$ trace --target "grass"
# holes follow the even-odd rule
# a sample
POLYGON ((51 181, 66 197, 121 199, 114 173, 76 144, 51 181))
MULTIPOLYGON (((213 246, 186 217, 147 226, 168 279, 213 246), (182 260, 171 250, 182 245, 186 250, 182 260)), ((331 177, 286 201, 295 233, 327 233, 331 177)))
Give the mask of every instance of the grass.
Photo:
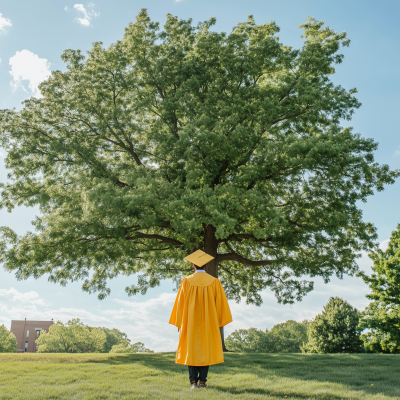
POLYGON ((252 399, 328 399, 332 400, 347 399, 400 399, 400 356, 375 354, 345 354, 323 355, 297 354, 241 354, 233 353, 225 355, 225 364, 210 367, 208 389, 191 391, 189 385, 187 367, 174 364, 174 353, 158 353, 153 354, 113 355, 101 354, 0 354, 0 399, 159 399, 252 399))

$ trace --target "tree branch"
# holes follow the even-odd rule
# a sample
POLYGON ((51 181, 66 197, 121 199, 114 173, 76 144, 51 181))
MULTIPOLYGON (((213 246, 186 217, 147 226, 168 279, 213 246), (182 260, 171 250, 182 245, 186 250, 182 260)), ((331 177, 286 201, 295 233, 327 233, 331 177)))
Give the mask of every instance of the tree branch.
POLYGON ((150 234, 138 233, 134 236, 126 237, 125 240, 134 240, 138 238, 151 239, 155 239, 160 241, 160 243, 167 243, 179 246, 183 245, 183 243, 175 239, 169 238, 161 235, 155 234, 150 234))
POLYGON ((255 235, 249 234, 231 234, 225 239, 223 239, 219 240, 220 243, 225 242, 229 240, 239 240, 239 241, 243 239, 252 239, 257 242, 261 243, 270 242, 272 241, 272 237, 268 238, 261 238, 259 239, 254 236, 255 235))
POLYGON ((262 266, 271 265, 275 263, 275 260, 262 260, 254 261, 246 258, 236 253, 227 253, 223 254, 218 254, 217 259, 218 263, 225 261, 235 261, 245 265, 254 266, 262 266))

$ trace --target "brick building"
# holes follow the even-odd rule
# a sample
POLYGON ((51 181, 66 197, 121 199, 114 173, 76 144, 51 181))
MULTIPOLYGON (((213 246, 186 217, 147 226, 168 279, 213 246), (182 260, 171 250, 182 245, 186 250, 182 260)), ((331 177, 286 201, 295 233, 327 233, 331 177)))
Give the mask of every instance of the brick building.
POLYGON ((27 352, 32 353, 36 353, 37 347, 35 341, 39 336, 42 330, 48 332, 49 328, 53 323, 53 320, 49 321, 30 321, 24 320, 11 320, 11 332, 16 336, 17 342, 17 353, 27 352))

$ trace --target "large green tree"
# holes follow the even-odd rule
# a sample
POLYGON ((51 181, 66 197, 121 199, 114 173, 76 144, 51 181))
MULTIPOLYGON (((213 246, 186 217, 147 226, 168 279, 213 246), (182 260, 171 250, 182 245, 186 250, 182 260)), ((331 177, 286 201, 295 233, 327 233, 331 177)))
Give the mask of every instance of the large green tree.
POLYGON ((326 305, 323 309, 322 313, 317 315, 313 321, 309 324, 308 331, 308 341, 305 345, 301 347, 302 351, 308 353, 358 353, 364 351, 363 343, 360 337, 359 325, 360 317, 360 312, 346 301, 338 297, 331 297, 326 305))
POLYGON ((0 325, 0 353, 16 353, 17 349, 17 340, 14 334, 9 331, 4 325, 0 325))
POLYGON ((365 330, 361 336, 367 350, 374 352, 400 353, 400 223, 395 231, 392 232, 388 247, 385 251, 378 249, 370 253, 370 257, 373 261, 372 271, 372 275, 368 276, 364 273, 360 274, 371 290, 371 294, 366 296, 368 299, 373 300, 362 314, 362 318, 360 322, 360 330, 365 330))
POLYGON ((3 110, 0 114, 0 145, 7 150, 6 166, 10 171, 8 183, 2 185, 1 206, 11 210, 18 205, 39 206, 40 214, 34 222, 35 232, 19 236, 6 227, 2 228, 0 261, 20 279, 47 275, 50 281, 65 284, 69 281, 84 280, 83 290, 98 291, 100 299, 108 294, 107 281, 119 275, 139 274, 138 283, 127 287, 128 294, 144 293, 165 278, 179 280, 192 269, 182 258, 199 248, 216 257, 205 267, 209 273, 220 278, 229 297, 238 300, 244 295, 250 303, 261 304, 260 291, 269 287, 281 302, 290 303, 300 299, 313 288, 312 280, 301 279, 320 276, 327 282, 332 275, 355 274, 357 253, 372 248, 376 236, 374 227, 363 221, 358 202, 393 182, 398 173, 375 163, 373 154, 378 145, 341 125, 361 105, 354 96, 355 89, 346 90, 332 82, 331 76, 344 57, 337 51, 350 43, 345 33, 338 33, 312 18, 302 25, 304 44, 299 50, 283 45, 276 35, 280 28, 274 23, 256 25, 252 17, 236 26, 229 34, 212 31, 215 19, 193 26, 191 21, 168 15, 163 31, 142 9, 134 23, 127 26, 123 39, 105 48, 98 41, 85 57, 79 50, 67 50, 61 55, 67 70, 52 72, 51 77, 40 86, 43 98, 26 100, 21 111, 3 110))

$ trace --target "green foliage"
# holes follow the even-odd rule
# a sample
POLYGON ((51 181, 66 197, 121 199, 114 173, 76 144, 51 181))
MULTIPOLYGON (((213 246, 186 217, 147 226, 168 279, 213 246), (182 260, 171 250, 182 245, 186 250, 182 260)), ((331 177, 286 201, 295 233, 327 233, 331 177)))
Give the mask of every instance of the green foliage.
POLYGON ((259 352, 263 353, 270 352, 271 347, 272 347, 268 339, 268 330, 264 331, 253 328, 247 329, 240 329, 233 332, 225 339, 225 344, 227 348, 231 351, 238 352, 259 352))
POLYGON ((360 330, 366 330, 361 336, 367 350, 374 352, 400 353, 400 223, 397 227, 397 231, 393 231, 386 252, 378 249, 370 253, 370 257, 373 261, 372 274, 370 278, 364 273, 360 274, 371 289, 371 293, 365 297, 373 300, 362 314, 362 318, 360 322, 360 330))
POLYGON ((235 331, 225 339, 226 346, 229 350, 237 352, 275 353, 297 353, 301 352, 300 348, 307 340, 307 321, 300 323, 290 320, 283 323, 276 325, 270 330, 262 331, 255 328, 245 329, 240 329, 235 331))
POLYGON ((100 327, 102 328, 97 328, 103 331, 106 335, 106 341, 104 345, 104 349, 102 352, 106 353, 110 352, 113 347, 116 346, 123 346, 127 347, 130 343, 130 339, 128 338, 126 334, 115 328, 111 329, 110 328, 100 327))
POLYGON ((154 351, 145 348, 144 344, 140 342, 130 345, 130 340, 126 334, 115 328, 112 329, 103 327, 91 327, 82 323, 79 318, 70 320, 65 325, 59 321, 55 324, 51 326, 48 333, 43 331, 36 341, 39 345, 38 352, 45 353, 145 353, 154 351))
POLYGON ((86 326, 77 319, 73 319, 64 324, 59 321, 51 326, 50 325, 49 332, 42 331, 36 342, 39 345, 38 350, 39 353, 95 353, 104 352, 104 348, 106 343, 106 335, 102 329, 98 328, 93 328, 86 326))
POLYGON ((307 335, 308 321, 304 321, 301 323, 291 320, 289 320, 284 323, 279 324, 274 326, 269 333, 272 338, 274 346, 274 352, 285 353, 297 353, 301 352, 301 346, 307 342, 307 335))
POLYGON ((360 317, 359 311, 353 307, 346 301, 338 297, 331 297, 321 314, 318 314, 310 324, 308 330, 308 343, 301 347, 302 351, 308 353, 356 353, 364 351, 358 328, 360 317))
POLYGON ((280 30, 275 23, 256 25, 252 17, 236 26, 230 34, 213 32, 214 18, 194 27, 191 20, 181 20, 169 14, 163 30, 142 10, 126 30, 123 38, 106 49, 96 41, 86 57, 78 50, 67 49, 62 56, 67 71, 56 71, 39 87, 44 97, 25 101, 22 111, 0 110, 0 146, 8 151, 5 163, 10 172, 8 183, 2 185, 0 207, 39 206, 40 214, 34 222, 35 232, 19 236, 6 226, 0 230, 0 262, 19 279, 48 275, 50 281, 64 285, 71 281, 84 280, 83 289, 89 292, 97 291, 101 299, 110 293, 107 281, 119 275, 139 275, 138 284, 126 287, 127 294, 143 293, 167 277, 179 282, 192 268, 182 258, 199 247, 215 257, 206 267, 208 272, 220 278, 229 298, 239 301, 244 295, 249 303, 261 304, 260 291, 267 288, 275 292, 278 302, 289 303, 299 300, 313 288, 313 282, 301 278, 320 276, 326 281, 333 275, 355 274, 358 270, 356 259, 360 251, 372 248, 376 235, 374 226, 363 221, 358 203, 393 181, 400 173, 376 164, 373 154, 378 144, 339 124, 349 119, 360 104, 354 96, 356 89, 347 90, 332 83, 331 76, 344 57, 337 51, 350 43, 345 33, 338 33, 312 18, 302 25, 304 43, 299 50, 283 45, 275 35, 280 30))
POLYGON ((122 344, 114 345, 110 351, 110 353, 128 354, 129 353, 154 353, 154 351, 144 347, 146 346, 142 342, 138 342, 131 345, 126 345, 122 344))
POLYGON ((16 353, 17 349, 17 341, 15 336, 13 333, 9 332, 5 325, 0 325, 0 353, 16 353))

